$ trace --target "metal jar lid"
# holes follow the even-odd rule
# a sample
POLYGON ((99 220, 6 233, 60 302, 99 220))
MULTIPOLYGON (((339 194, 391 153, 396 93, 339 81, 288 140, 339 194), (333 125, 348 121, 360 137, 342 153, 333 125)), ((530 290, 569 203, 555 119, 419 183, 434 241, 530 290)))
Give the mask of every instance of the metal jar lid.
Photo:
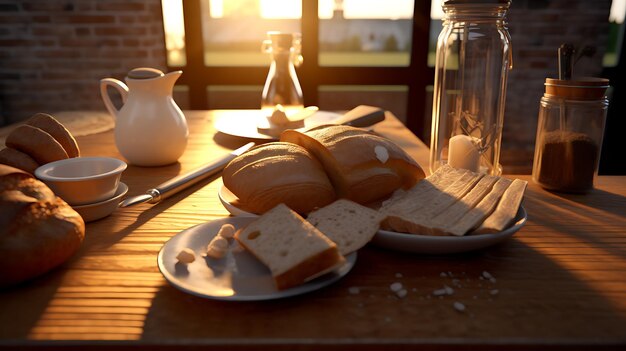
POLYGON ((580 100, 584 101, 599 100, 603 99, 609 86, 609 80, 604 78, 582 78, 575 80, 562 80, 550 78, 546 78, 545 87, 545 92, 547 95, 571 100, 580 100))

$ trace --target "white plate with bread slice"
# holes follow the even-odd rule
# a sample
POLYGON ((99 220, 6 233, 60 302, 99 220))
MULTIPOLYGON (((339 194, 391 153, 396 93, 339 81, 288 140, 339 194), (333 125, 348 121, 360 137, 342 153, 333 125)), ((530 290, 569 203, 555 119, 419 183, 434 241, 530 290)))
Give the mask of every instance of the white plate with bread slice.
MULTIPOLYGON (((527 214, 523 206, 520 206, 518 211, 511 225, 507 228, 501 231, 493 233, 474 234, 470 234, 462 236, 444 235, 427 235, 413 234, 388 230, 379 230, 372 240, 372 243, 377 246, 400 251, 424 254, 448 254, 466 252, 485 248, 496 244, 506 240, 513 236, 517 231, 523 227, 527 219, 527 214)), ((238 216, 251 218, 259 216, 241 208, 237 198, 229 189, 222 185, 218 192, 218 197, 228 212, 234 216, 238 216)))
POLYGON ((248 251, 241 247, 235 239, 229 239, 229 248, 222 258, 217 259, 206 256, 207 246, 216 235, 224 224, 231 224, 237 229, 242 228, 256 219, 249 217, 230 217, 212 221, 189 228, 177 234, 165 243, 158 256, 158 266, 165 279, 176 288, 196 296, 217 300, 236 301, 257 301, 284 298, 303 294, 317 290, 336 282, 343 277, 353 268, 357 257, 356 253, 347 255, 343 264, 330 272, 307 281, 303 284, 282 290, 278 290, 269 269, 264 265, 248 251), (195 257, 195 261, 185 264, 180 262, 177 256, 185 249, 190 249, 195 257))
POLYGON ((461 236, 444 235, 446 236, 412 234, 395 232, 380 229, 371 242, 377 246, 400 251, 424 254, 448 254, 472 251, 485 248, 502 242, 512 237, 525 223, 527 219, 527 213, 522 205, 520 206, 511 226, 499 232, 494 233, 472 234, 461 236))

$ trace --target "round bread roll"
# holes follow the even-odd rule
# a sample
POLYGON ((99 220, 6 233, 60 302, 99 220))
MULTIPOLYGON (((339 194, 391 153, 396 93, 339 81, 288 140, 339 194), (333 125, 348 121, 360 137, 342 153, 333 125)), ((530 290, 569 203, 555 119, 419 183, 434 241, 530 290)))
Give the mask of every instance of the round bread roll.
POLYGON ((232 160, 225 168, 223 174, 224 185, 234 194, 238 197, 242 208, 253 213, 261 214, 271 209, 282 202, 294 211, 304 214, 333 202, 336 197, 332 186, 320 163, 306 150, 300 146, 288 143, 274 142, 255 147, 232 160))
POLYGON ((0 151, 0 164, 2 164, 17 168, 33 174, 35 170, 39 165, 33 158, 26 154, 20 151, 10 148, 5 148, 0 151))
POLYGON ((12 131, 8 136, 5 142, 6 146, 20 151, 29 155, 38 163, 42 165, 51 162, 68 158, 68 154, 59 142, 54 139, 50 134, 38 128, 28 125, 21 125, 12 131))
POLYGON ((316 127, 304 133, 293 130, 287 130, 281 134, 281 141, 297 144, 303 147, 313 154, 323 165, 333 185, 338 197, 345 198, 361 204, 369 204, 386 197, 399 188, 408 189, 426 176, 420 166, 403 150, 391 141, 383 137, 358 128, 340 125, 316 127))
POLYGON ((79 157, 80 153, 78 145, 75 139, 72 135, 63 125, 50 115, 43 113, 37 113, 30 118, 25 124, 41 129, 51 135, 64 149, 70 158, 79 157))
POLYGON ((84 238, 85 227, 84 222, 80 215, 61 199, 55 196, 47 186, 30 175, 13 167, 0 165, 0 232, 0 287, 16 284, 40 275, 61 264, 73 255, 79 248, 84 238))

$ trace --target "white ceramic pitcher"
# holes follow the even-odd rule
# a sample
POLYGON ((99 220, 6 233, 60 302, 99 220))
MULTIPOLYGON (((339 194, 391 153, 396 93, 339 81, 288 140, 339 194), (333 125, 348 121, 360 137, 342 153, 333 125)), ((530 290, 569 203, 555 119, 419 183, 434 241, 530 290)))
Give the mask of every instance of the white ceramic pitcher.
POLYGON ((172 92, 175 83, 183 71, 177 71, 166 74, 156 69, 148 68, 138 68, 130 71, 125 79, 126 84, 114 78, 105 78, 100 81, 100 89, 103 101, 109 112, 116 118, 115 135, 116 146, 120 152, 131 164, 139 166, 158 166, 170 164, 176 162, 186 148, 188 136, 188 126, 183 113, 172 98, 172 92), (108 85, 116 88, 122 96, 123 106, 118 110, 112 102, 107 90, 108 85))

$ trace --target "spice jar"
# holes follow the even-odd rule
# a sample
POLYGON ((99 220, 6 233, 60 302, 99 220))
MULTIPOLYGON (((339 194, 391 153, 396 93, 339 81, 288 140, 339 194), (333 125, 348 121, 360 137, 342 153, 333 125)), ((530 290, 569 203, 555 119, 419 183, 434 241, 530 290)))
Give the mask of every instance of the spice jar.
POLYGON ((601 147, 608 105, 608 100, 605 94, 609 83, 607 79, 595 78, 590 78, 575 80, 563 80, 547 78, 545 85, 545 95, 541 98, 539 114, 532 176, 534 181, 546 189, 557 191, 580 193, 585 192, 593 188, 594 179, 597 175, 601 147))
POLYGON ((506 14, 511 1, 497 0, 445 0, 442 5, 445 14, 443 28, 438 38, 436 56, 430 158, 431 173, 446 163, 456 168, 464 168, 472 171, 494 175, 501 174, 502 169, 499 163, 508 71, 512 68, 512 54, 510 37, 506 25, 506 14))

